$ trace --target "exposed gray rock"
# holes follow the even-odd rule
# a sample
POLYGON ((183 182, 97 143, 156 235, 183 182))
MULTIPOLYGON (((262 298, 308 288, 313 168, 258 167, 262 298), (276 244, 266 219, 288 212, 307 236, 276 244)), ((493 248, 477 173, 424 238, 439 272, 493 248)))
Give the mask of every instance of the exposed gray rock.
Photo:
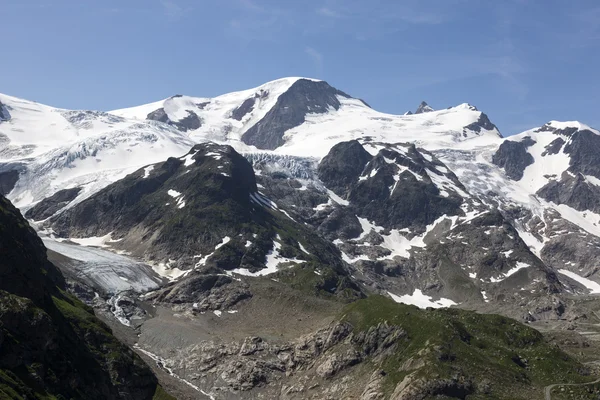
POLYGON ((10 169, 12 170, 8 170, 0 172, 0 195, 4 196, 9 194, 15 186, 20 176, 19 171, 15 169, 10 169))
POLYGON ((557 204, 566 204, 577 210, 583 211, 588 210, 600 213, 600 187, 588 182, 585 177, 580 173, 573 174, 569 171, 565 171, 562 175, 560 180, 555 180, 551 181, 539 190, 537 194, 546 200, 551 201, 557 204))
POLYGON ((434 111, 434 109, 428 105, 425 101, 422 101, 418 107, 415 112, 415 114, 418 114, 430 112, 434 111))
POLYGON ((345 199, 350 189, 359 179, 367 163, 373 158, 356 139, 352 141, 339 143, 332 147, 328 154, 321 160, 317 169, 319 178, 326 186, 345 199))
POLYGON ((564 139, 560 137, 554 139, 550 144, 546 146, 544 151, 541 156, 554 155, 559 153, 565 143, 564 139))
POLYGON ((28 210, 25 214, 26 218, 38 221, 44 220, 52 216, 66 206, 77 197, 81 190, 81 188, 75 188, 60 190, 51 196, 43 200, 28 210))
POLYGON ((153 120, 165 123, 174 126, 179 130, 183 132, 187 132, 189 130, 195 130, 201 127, 203 122, 201 118, 197 114, 190 110, 185 110, 188 114, 187 116, 178 121, 174 121, 170 120, 163 107, 152 112, 147 115, 147 120, 153 120))
POLYGON ((232 111, 231 118, 236 120, 241 121, 243 117, 252 111, 254 107, 257 100, 259 99, 263 99, 268 97, 268 91, 261 90, 261 91, 257 93, 252 97, 245 100, 239 107, 232 111))
MULTIPOLYGON (((478 120, 475 122, 466 126, 463 131, 463 136, 467 137, 467 130, 479 133, 484 129, 490 131, 499 129, 491 122, 486 114, 482 112, 478 120)), ((477 108, 473 107, 475 110, 477 108)), ((502 137, 501 135, 498 136, 502 137)))
POLYGON ((8 107, 1 102, 0 103, 0 122, 7 121, 11 119, 11 116, 9 112, 8 107))
POLYGON ((523 177, 523 173, 526 167, 534 163, 533 156, 527 152, 527 148, 536 143, 528 137, 519 142, 510 140, 505 140, 493 156, 492 161, 494 164, 504 169, 506 174, 510 179, 518 181, 523 177))
POLYGON ((255 146, 260 149, 275 149, 284 144, 283 136, 286 131, 304 123, 307 113, 318 114, 327 113, 330 108, 339 109, 340 105, 338 96, 349 98, 350 96, 332 87, 324 81, 315 81, 304 79, 299 79, 284 93, 280 95, 276 103, 265 117, 245 132, 241 138, 244 143, 255 146))

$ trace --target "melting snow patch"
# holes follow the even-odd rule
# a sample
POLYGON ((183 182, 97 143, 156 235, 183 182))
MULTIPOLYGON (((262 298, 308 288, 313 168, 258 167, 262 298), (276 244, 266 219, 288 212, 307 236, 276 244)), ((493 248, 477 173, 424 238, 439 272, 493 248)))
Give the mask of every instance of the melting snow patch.
POLYGON ((217 317, 221 317, 222 316, 222 312, 219 310, 214 310, 213 312, 217 317))
POLYGON ((69 238, 69 240, 73 242, 83 246, 100 247, 110 247, 105 243, 112 242, 117 242, 111 240, 111 236, 112 232, 111 232, 106 235, 101 237, 76 238, 69 238))
POLYGON ((481 293, 483 297, 483 298, 486 303, 490 301, 489 300, 487 296, 485 291, 481 291, 481 293))
POLYGON ((293 263, 297 264, 304 263, 304 260, 300 260, 293 258, 288 258, 281 256, 279 252, 282 246, 280 242, 281 238, 278 234, 273 242, 273 246, 267 255, 266 258, 265 268, 259 271, 255 272, 250 272, 248 269, 238 268, 228 272, 228 274, 236 273, 236 274, 255 277, 260 276, 264 276, 272 274, 278 272, 278 265, 282 263, 293 263))
POLYGON ((519 271, 520 270, 529 267, 530 265, 526 263, 520 261, 516 263, 516 266, 508 271, 499 278, 490 278, 490 281, 494 283, 500 282, 519 271))
POLYGON ((169 189, 167 193, 168 193, 168 195, 174 198, 176 198, 182 195, 181 194, 181 193, 171 189, 169 189))
POLYGON ((154 165, 147 166, 149 167, 144 168, 144 174, 143 178, 145 179, 149 177, 150 176, 150 172, 154 169, 154 165))
POLYGON ((438 299, 440 300, 432 300, 432 296, 424 295, 420 289, 415 289, 412 295, 408 295, 398 296, 391 293, 387 292, 390 297, 395 301, 399 303, 414 305, 420 308, 425 308, 429 307, 436 308, 449 307, 458 304, 453 301, 449 299, 443 298, 438 299))
POLYGON ((310 255, 310 254, 302 244, 303 243, 298 242, 299 246, 301 251, 308 255, 310 255))
POLYGON ((231 238, 227 236, 225 237, 224 237, 220 243, 215 246, 214 251, 210 253, 205 256, 199 255, 194 256, 193 258, 200 258, 200 260, 196 263, 194 267, 195 269, 200 267, 204 265, 209 257, 213 255, 215 251, 216 251, 221 247, 228 243, 231 239, 231 238))
POLYGON ((184 163, 184 167, 188 167, 192 165, 195 161, 193 158, 193 156, 197 153, 192 153, 183 157, 184 163))
POLYGON ((332 200, 336 203, 343 206, 348 206, 350 203, 346 200, 343 199, 332 191, 328 189, 327 188, 327 193, 331 199, 332 200))
POLYGON ((561 268, 558 272, 574 280, 590 290, 590 294, 600 294, 600 284, 587 278, 585 278, 577 274, 570 271, 561 268))
POLYGON ((501 253, 504 257, 508 258, 513 252, 513 250, 509 250, 501 253))

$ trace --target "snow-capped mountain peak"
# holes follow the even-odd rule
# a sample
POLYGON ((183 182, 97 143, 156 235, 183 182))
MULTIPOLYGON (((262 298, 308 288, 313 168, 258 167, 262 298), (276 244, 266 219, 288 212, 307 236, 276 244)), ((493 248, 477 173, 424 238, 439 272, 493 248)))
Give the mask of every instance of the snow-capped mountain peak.
POLYGON ((415 114, 419 114, 424 113, 435 111, 435 110, 424 101, 422 101, 418 107, 415 112, 415 114))
POLYGON ((563 131, 568 131, 572 132, 579 131, 590 131, 596 134, 600 135, 600 131, 597 130, 579 121, 560 121, 552 120, 545 124, 541 127, 534 130, 537 132, 550 131, 548 132, 563 131))

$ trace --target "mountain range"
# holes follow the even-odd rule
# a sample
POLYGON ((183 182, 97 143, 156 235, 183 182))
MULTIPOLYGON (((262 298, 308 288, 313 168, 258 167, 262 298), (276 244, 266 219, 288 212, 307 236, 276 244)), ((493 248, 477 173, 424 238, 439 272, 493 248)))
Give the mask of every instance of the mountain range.
MULTIPOLYGON (((210 98, 177 95, 154 103, 108 112, 63 110, 0 94, 0 192, 19 208, 45 242, 50 259, 61 269, 71 290, 105 317, 139 333, 136 348, 194 390, 213 398, 260 395, 293 398, 351 395, 361 399, 480 395, 504 398, 496 380, 481 388, 477 374, 465 367, 453 373, 436 367, 434 372, 404 357, 401 374, 392 379, 374 376, 355 387, 345 380, 368 362, 388 364, 397 355, 397 342, 407 329, 405 320, 389 325, 385 316, 365 328, 375 336, 372 352, 349 354, 341 343, 357 343, 359 321, 347 322, 346 316, 372 306, 397 311, 387 301, 427 308, 453 308, 504 315, 532 325, 587 320, 594 315, 590 308, 600 290, 600 158, 600 132, 582 123, 553 121, 505 139, 487 115, 468 103, 436 111, 423 101, 414 112, 394 115, 377 112, 365 102, 316 79, 284 78, 247 90, 210 98), (286 356, 299 357, 298 340, 318 341, 324 330, 339 338, 297 363, 281 366, 273 360, 286 351, 273 348, 274 315, 262 309, 276 293, 283 319, 291 324, 280 339, 296 350, 286 356), (206 329, 195 325, 209 314, 216 333, 234 327, 253 335, 252 340, 225 333, 229 344, 218 344, 206 329), (326 364, 315 376, 337 382, 310 388, 314 376, 306 371, 326 364), (178 323, 174 342, 164 335, 179 314, 190 321, 178 323), (242 362, 232 356, 254 348, 242 362), (273 382, 286 382, 277 393, 271 391, 273 382), (226 370, 238 361, 243 372, 226 370), (232 343, 243 340, 241 351, 232 343), (396 344, 387 351, 386 339, 396 344)), ((417 318, 463 325, 447 335, 473 335, 469 314, 430 310, 417 318)), ((531 386, 555 380, 531 366, 531 386)), ((531 338, 532 349, 544 340, 531 338)), ((494 333, 480 333, 493 342, 494 333)))

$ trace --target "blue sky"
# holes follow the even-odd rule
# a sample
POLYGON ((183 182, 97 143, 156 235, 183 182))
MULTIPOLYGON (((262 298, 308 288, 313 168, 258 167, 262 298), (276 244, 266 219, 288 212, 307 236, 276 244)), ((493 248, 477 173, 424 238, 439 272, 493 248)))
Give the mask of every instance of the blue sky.
POLYGON ((317 77, 387 113, 400 113, 415 108, 422 99, 438 109, 469 101, 487 114, 506 136, 552 120, 579 120, 600 128, 600 3, 596 0, 387 0, 296 0, 0 0, 0 92, 60 107, 107 110, 147 103, 178 93, 206 97, 256 86, 287 75, 317 77))

